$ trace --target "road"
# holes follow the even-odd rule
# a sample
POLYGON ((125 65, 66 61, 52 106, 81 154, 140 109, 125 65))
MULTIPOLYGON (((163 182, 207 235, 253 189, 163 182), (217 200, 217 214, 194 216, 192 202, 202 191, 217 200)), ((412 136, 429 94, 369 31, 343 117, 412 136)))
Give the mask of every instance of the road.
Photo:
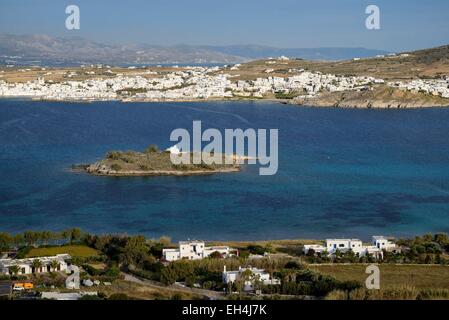
POLYGON ((220 292, 209 290, 197 288, 191 288, 182 286, 175 284, 170 286, 166 286, 159 282, 146 279, 143 279, 127 273, 122 272, 120 273, 124 276, 124 280, 152 288, 168 290, 172 290, 174 292, 183 292, 193 294, 201 295, 206 297, 211 300, 216 300, 224 298, 224 294, 220 292))

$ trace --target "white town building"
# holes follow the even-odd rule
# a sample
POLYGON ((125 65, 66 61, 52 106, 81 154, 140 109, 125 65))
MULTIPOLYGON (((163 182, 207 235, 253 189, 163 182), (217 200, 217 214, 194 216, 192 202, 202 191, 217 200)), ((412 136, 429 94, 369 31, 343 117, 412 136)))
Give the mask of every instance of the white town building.
POLYGON ((253 291, 255 282, 258 281, 264 285, 277 285, 281 284, 280 279, 270 277, 272 276, 268 273, 263 269, 251 268, 252 267, 246 268, 239 267, 239 269, 235 271, 227 271, 225 266, 224 266, 222 274, 223 283, 227 285, 228 284, 233 283, 238 280, 245 280, 243 291, 253 291), (249 273, 249 277, 245 277, 245 273, 249 273))
POLYGON ((228 257, 236 254, 237 250, 231 248, 227 246, 205 246, 205 242, 201 241, 179 241, 179 248, 175 249, 163 249, 162 255, 164 260, 169 262, 178 260, 182 259, 193 260, 207 258, 214 252, 220 253, 222 257, 228 257))
POLYGON ((8 274, 12 275, 13 273, 10 269, 11 267, 16 266, 18 267, 18 275, 24 275, 36 273, 44 273, 54 271, 67 271, 69 265, 67 261, 71 259, 71 256, 67 254, 60 254, 55 256, 41 257, 21 259, 0 259, 0 274, 8 274), (41 261, 40 262, 40 267, 36 268, 32 263, 37 260, 41 261), (57 262, 57 265, 55 269, 53 269, 52 264, 53 260, 57 262))

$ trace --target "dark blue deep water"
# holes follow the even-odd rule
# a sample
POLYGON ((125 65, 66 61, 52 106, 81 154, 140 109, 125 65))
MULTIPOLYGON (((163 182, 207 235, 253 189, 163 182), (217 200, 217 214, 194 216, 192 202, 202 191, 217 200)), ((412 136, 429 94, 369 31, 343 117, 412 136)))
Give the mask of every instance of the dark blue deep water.
POLYGON ((433 232, 449 232, 449 109, 395 110, 369 110, 295 107, 271 103, 236 102, 186 103, 138 103, 102 102, 89 104, 0 100, 0 231, 16 232, 31 229, 60 229, 77 226, 89 232, 140 233, 152 237, 168 235, 177 240, 185 238, 220 239, 257 239, 355 237, 366 239, 373 234, 401 236, 433 232), (141 150, 153 142, 164 148, 170 146, 169 135, 174 128, 192 128, 192 120, 203 120, 203 128, 279 128, 279 170, 276 176, 259 176, 257 166, 248 166, 241 173, 191 177, 139 177, 129 178, 97 177, 69 171, 71 164, 94 162, 111 150, 141 150))

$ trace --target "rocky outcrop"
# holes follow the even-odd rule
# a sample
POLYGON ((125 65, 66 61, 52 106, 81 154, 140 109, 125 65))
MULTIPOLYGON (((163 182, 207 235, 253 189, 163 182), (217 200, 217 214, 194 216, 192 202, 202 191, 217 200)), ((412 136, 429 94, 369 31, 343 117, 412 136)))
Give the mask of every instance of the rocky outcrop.
POLYGON ((348 108, 413 108, 449 106, 449 99, 420 92, 413 92, 396 88, 384 86, 370 88, 364 91, 344 91, 340 92, 324 93, 314 97, 308 98, 297 98, 291 101, 295 104, 313 106, 330 106, 348 108))

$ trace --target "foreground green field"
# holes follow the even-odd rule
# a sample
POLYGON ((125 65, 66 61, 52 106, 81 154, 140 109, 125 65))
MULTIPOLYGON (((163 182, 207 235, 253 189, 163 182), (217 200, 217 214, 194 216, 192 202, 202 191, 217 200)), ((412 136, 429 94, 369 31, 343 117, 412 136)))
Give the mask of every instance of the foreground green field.
MULTIPOLYGON (((387 289, 400 286, 408 286, 423 289, 431 288, 436 289, 449 289, 449 266, 431 265, 404 265, 380 264, 380 269, 381 289, 387 289)), ((309 265, 310 269, 317 271, 323 274, 330 275, 341 281, 355 280, 364 283, 368 275, 365 271, 367 265, 356 264, 348 265, 341 265, 335 264, 333 265, 309 265)))
POLYGON ((68 246, 46 247, 36 248, 32 248, 26 255, 27 258, 45 256, 51 256, 59 254, 68 254, 73 257, 77 257, 84 258, 97 256, 100 254, 97 250, 84 245, 66 245, 68 246))

